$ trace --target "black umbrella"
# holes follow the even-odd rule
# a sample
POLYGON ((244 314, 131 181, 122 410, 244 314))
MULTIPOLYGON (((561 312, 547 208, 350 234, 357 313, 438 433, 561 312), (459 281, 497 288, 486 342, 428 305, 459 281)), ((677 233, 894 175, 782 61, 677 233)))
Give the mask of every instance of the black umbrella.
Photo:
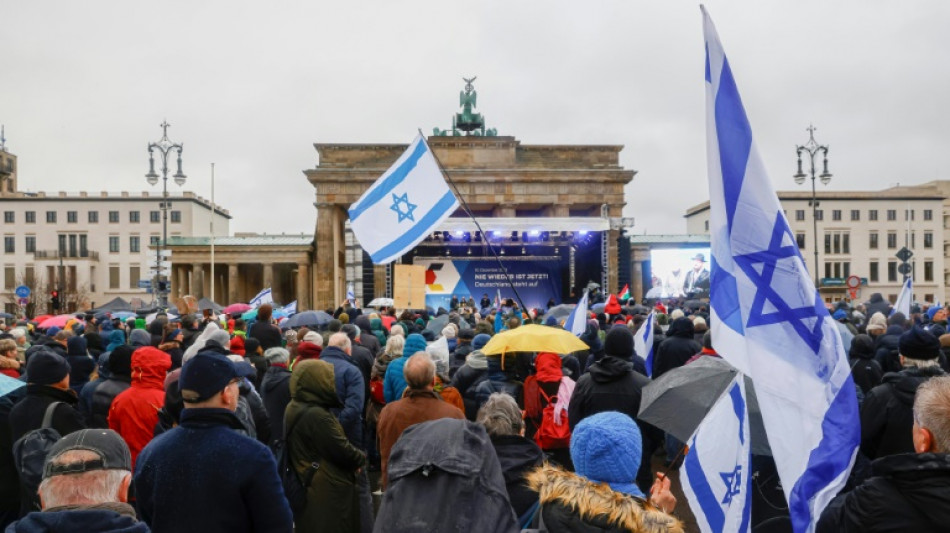
POLYGON ((557 320, 569 316, 576 306, 573 304, 561 304, 551 308, 544 314, 543 319, 545 320, 550 317, 554 316, 557 320))
MULTIPOLYGON (((739 373, 737 369, 719 357, 707 356, 684 366, 671 370, 644 387, 638 419, 651 424, 683 442, 688 442, 706 415, 739 373)), ((762 417, 751 379, 745 376, 745 384, 749 416, 752 453, 756 455, 771 455, 762 417)))
POLYGON ((305 311, 296 314, 287 319, 281 326, 289 328, 304 327, 320 327, 328 324, 334 317, 323 311, 305 311))

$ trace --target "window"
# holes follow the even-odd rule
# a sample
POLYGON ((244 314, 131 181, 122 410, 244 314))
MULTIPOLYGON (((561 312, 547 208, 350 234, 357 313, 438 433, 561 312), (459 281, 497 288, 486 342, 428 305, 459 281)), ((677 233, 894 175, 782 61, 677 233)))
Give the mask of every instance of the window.
POLYGON ((796 241, 800 249, 804 249, 805 247, 805 240, 806 238, 804 233, 799 232, 797 233, 796 234, 796 241))
POLYGON ((825 247, 824 254, 832 254, 832 236, 830 233, 826 233, 824 237, 824 249, 825 247))
POLYGON ((67 254, 67 235, 61 233, 58 237, 58 251, 61 256, 67 254))
POLYGON ((872 249, 878 249, 878 233, 876 232, 872 232, 870 233, 869 234, 869 248, 872 249))
POLYGON ((796 210, 796 221, 804 221, 805 219, 805 211, 803 210, 796 210))
MULTIPOLYGON (((910 248, 912 249, 916 248, 916 233, 914 232, 910 232, 910 248)), ((906 234, 905 237, 906 239, 906 234)))
POLYGON ((8 223, 8 224, 16 222, 15 221, 15 212, 11 211, 5 211, 4 214, 4 223, 8 223))
POLYGON ((851 220, 854 221, 859 221, 860 219, 860 210, 851 210, 851 220))
POLYGON ((120 289, 120 266, 109 266, 109 285, 110 289, 120 289))
POLYGON ((140 238, 138 235, 130 236, 130 253, 136 253, 140 252, 140 238))
POLYGON ((823 219, 823 210, 819 210, 814 211, 815 220, 820 221, 824 220, 823 219))
POLYGON ((132 289, 138 289, 138 282, 141 277, 140 270, 140 266, 134 265, 136 266, 130 266, 129 273, 129 287, 132 289))
POLYGON ((897 282, 897 261, 888 261, 888 282, 897 282))
MULTIPOLYGON (((88 257, 88 240, 86 234, 79 234, 79 245, 80 257, 88 257)), ((92 278, 92 276, 89 277, 92 278)))
POLYGON ((88 222, 91 223, 98 223, 98 212, 96 211, 89 211, 88 214, 88 222))
POLYGON ((933 217, 933 211, 929 209, 925 209, 924 211, 923 209, 923 220, 926 221, 931 221, 933 217))
POLYGON ((833 210, 832 213, 832 217, 833 221, 841 221, 842 217, 842 211, 840 210, 833 210))
POLYGON ((78 212, 76 211, 67 211, 67 223, 77 223, 78 221, 78 212))
POLYGON ((897 246, 897 236, 896 232, 889 232, 887 236, 887 245, 888 249, 895 249, 897 246))
POLYGON ((869 264, 869 282, 879 282, 879 261, 871 261, 869 264))
POLYGON ((119 212, 117 211, 109 211, 108 216, 109 222, 112 223, 118 223, 119 221, 119 212))
POLYGON ((181 211, 171 211, 171 222, 174 223, 180 223, 181 221, 181 211))
POLYGON ((34 253, 36 250, 36 237, 31 235, 25 236, 25 251, 28 253, 34 253))
POLYGON ((877 221, 878 219, 878 211, 876 210, 869 210, 868 215, 868 219, 871 221, 877 221))
POLYGON ((933 233, 928 231, 929 232, 924 232, 924 239, 923 244, 925 249, 933 248, 933 233))
POLYGON ((6 289, 12 289, 16 286, 15 275, 15 267, 9 266, 4 268, 4 285, 6 289))
POLYGON ((119 236, 109 236, 109 253, 119 253, 119 236))
MULTIPOLYGON (((150 211, 149 214, 150 222, 153 223, 157 223, 161 221, 161 212, 159 211, 150 211)), ((708 226, 708 222, 707 221, 707 226, 708 226)), ((707 228, 708 231, 708 227, 707 228)))
POLYGON ((824 277, 827 278, 831 278, 832 276, 832 263, 830 262, 825 262, 824 265, 824 269, 825 273, 824 277))
POLYGON ((15 253, 15 236, 4 236, 4 249, 5 253, 10 254, 15 253))
POLYGON ((36 215, 35 211, 26 211, 25 214, 25 219, 27 223, 35 223, 36 221, 36 215))
POLYGON ((825 254, 850 254, 850 234, 847 232, 835 231, 837 232, 825 232, 825 254))
POLYGON ((924 261, 924 281, 928 282, 933 281, 933 261, 924 261))
POLYGON ((887 210, 886 214, 888 222, 889 221, 895 221, 896 219, 896 210, 890 209, 892 210, 887 210))
POLYGON ((850 254, 850 233, 842 233, 841 238, 842 236, 842 254, 850 254))
POLYGON ((140 221, 140 212, 138 211, 130 211, 129 214, 129 222, 132 223, 139 223, 140 221))
POLYGON ((57 219, 57 212, 55 211, 47 211, 46 214, 46 222, 49 223, 56 223, 57 219))
POLYGON ((914 219, 914 210, 905 210, 905 221, 913 221, 914 219))
POLYGON ((150 238, 150 245, 154 247, 154 246, 158 246, 160 243, 160 237, 157 235, 151 235, 150 238))
POLYGON ((709 220, 706 220, 704 223, 704 227, 707 232, 709 231, 709 220))

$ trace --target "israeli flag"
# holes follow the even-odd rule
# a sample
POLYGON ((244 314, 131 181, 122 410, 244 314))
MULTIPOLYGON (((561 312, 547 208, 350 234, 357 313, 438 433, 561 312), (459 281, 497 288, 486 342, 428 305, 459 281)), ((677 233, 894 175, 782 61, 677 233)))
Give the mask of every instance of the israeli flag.
POLYGON ((354 287, 352 283, 350 283, 347 287, 347 293, 346 297, 349 302, 354 303, 356 298, 355 299, 354 287))
POLYGON ((433 231, 458 208, 459 202, 449 188, 430 149, 421 133, 399 158, 349 209, 351 227, 362 248, 368 253, 375 264, 386 264, 400 257, 411 249, 433 231))
POLYGON ((908 277, 904 283, 902 289, 892 310, 891 315, 897 312, 903 313, 906 318, 910 319, 911 305, 913 298, 913 287, 912 278, 908 277))
POLYGON ((706 49, 705 74, 707 102, 707 151, 710 199, 712 340, 717 352, 754 382, 766 430, 787 500, 795 532, 811 532, 824 507, 845 483, 859 445, 860 429, 855 389, 839 332, 814 286, 756 147, 731 69, 711 19, 703 8, 706 49))
POLYGON ((297 313, 297 302, 296 300, 283 307, 283 311, 285 312, 287 316, 292 316, 292 315, 297 313))
POLYGON ((578 336, 582 335, 586 329, 588 317, 588 291, 585 290, 582 298, 568 317, 563 328, 578 336))
POLYGON ((680 470, 680 479, 684 492, 702 533, 745 533, 750 531, 751 509, 751 470, 750 431, 743 376, 739 373, 736 379, 705 417, 688 444, 688 451, 680 470))
POLYGON ((258 307, 266 303, 273 304, 272 292, 272 288, 266 288, 261 291, 253 298, 247 303, 253 307, 258 307))
POLYGON ((634 346, 636 353, 645 359, 645 364, 648 376, 652 378, 652 367, 654 356, 654 327, 655 311, 652 311, 647 317, 637 332, 634 338, 634 346))

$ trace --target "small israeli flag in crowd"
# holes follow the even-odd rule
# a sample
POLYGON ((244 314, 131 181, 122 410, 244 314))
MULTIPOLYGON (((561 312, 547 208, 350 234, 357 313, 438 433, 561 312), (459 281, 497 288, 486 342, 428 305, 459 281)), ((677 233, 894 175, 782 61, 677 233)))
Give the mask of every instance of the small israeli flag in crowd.
POLYGON ((297 299, 289 304, 283 307, 283 311, 285 312, 287 316, 290 316, 297 313, 297 299))
POLYGON ((447 184, 435 158, 421 133, 399 158, 349 209, 351 228, 363 249, 368 253, 375 264, 386 264, 402 256, 432 232, 459 207, 459 203, 447 184))
POLYGON ((903 313, 906 318, 910 318, 912 299, 913 301, 913 285, 912 278, 908 277, 904 283, 891 313, 892 315, 897 312, 903 313))
POLYGON ((252 307, 258 307, 264 304, 268 303, 273 304, 272 292, 272 288, 266 288, 261 290, 257 295, 248 302, 252 307))
POLYGON ((584 295, 568 317, 564 325, 564 329, 578 336, 582 335, 586 331, 588 316, 588 291, 584 290, 584 295))
POLYGON ((692 438, 688 443, 688 451, 680 470, 680 478, 683 489, 700 529, 703 533, 745 533, 750 531, 751 509, 751 469, 750 430, 743 375, 738 374, 736 379, 705 417, 692 438))
POLYGON ((350 303, 355 303, 355 296, 354 287, 352 283, 347 284, 347 296, 346 294, 347 301, 352 302, 350 303))
POLYGON ((644 358, 648 377, 652 377, 652 368, 654 357, 654 327, 655 311, 652 311, 647 317, 637 332, 634 338, 634 346, 636 354, 644 358))
POLYGON ((860 426, 855 389, 840 335, 813 283, 759 155, 731 68, 711 19, 703 8, 706 49, 705 73, 707 121, 707 152, 710 204, 711 270, 710 304, 713 346, 727 361, 753 380, 767 435, 789 505, 790 518, 796 533, 812 532, 823 509, 845 484, 860 442, 860 426))

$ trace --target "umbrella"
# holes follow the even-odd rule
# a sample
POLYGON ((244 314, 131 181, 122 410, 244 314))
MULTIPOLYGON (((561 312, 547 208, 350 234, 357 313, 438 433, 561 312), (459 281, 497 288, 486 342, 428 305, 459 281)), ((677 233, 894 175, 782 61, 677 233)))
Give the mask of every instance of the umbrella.
POLYGON ((425 329, 434 332, 435 336, 439 336, 444 328, 445 328, 449 321, 449 317, 446 313, 446 315, 441 315, 435 318, 431 319, 425 329))
MULTIPOLYGON (((643 388, 640 410, 637 418, 667 432, 683 442, 688 442, 706 415, 740 372, 722 358, 707 356, 687 365, 668 371, 643 388)), ((749 413, 752 454, 771 455, 771 451, 766 437, 763 420, 751 380, 745 376, 745 383, 749 413)))
POLYGON ((570 315, 573 310, 576 306, 572 304, 562 304, 553 307, 546 312, 543 317, 544 320, 552 316, 558 319, 564 318, 570 315))
POLYGON ((48 319, 53 317, 55 315, 43 314, 45 315, 40 315, 34 318, 33 319, 34 322, 41 323, 48 319))
POLYGON ((650 309, 645 306, 637 304, 630 307, 630 313, 633 314, 647 315, 650 313, 650 309))
POLYGON ((13 319, 16 317, 15 316, 9 313, 4 312, 0 312, 0 318, 9 319, 13 319))
POLYGON ((222 312, 228 314, 243 313, 253 308, 249 305, 244 303, 232 303, 223 309, 222 312))
POLYGON ((199 311, 203 311, 207 309, 211 310, 215 313, 220 313, 223 308, 218 304, 207 298, 201 298, 197 303, 197 307, 199 311))
POLYGON ((55 327, 64 328, 67 322, 72 319, 76 318, 74 314, 61 314, 49 318, 40 323, 38 327, 40 329, 47 329, 51 327, 55 327))
MULTIPOLYGON (((151 324, 158 316, 157 310, 156 312, 149 314, 145 316, 145 320, 147 324, 151 324)), ((169 321, 176 321, 179 317, 172 313, 168 312, 166 315, 169 321)))
POLYGON ((600 313, 604 312, 605 307, 606 303, 603 302, 592 305, 590 308, 590 310, 596 313, 600 313))
POLYGON ((367 307, 391 307, 395 304, 392 298, 376 298, 367 304, 367 307))
POLYGON ((496 355, 508 352, 552 352, 558 354, 566 354, 589 349, 586 344, 568 331, 533 324, 519 327, 515 329, 502 332, 492 337, 482 350, 485 355, 496 355))
MULTIPOLYGON (((255 308, 242 314, 240 317, 246 321, 257 320, 258 309, 255 308)), ((272 317, 275 319, 283 318, 287 317, 287 312, 280 308, 276 308, 272 310, 272 317)))
POLYGON ((305 311, 296 314, 289 318, 282 325, 282 327, 296 328, 301 327, 319 327, 327 325, 331 321, 333 317, 324 311, 305 311))
POLYGON ((138 316, 137 313, 130 311, 119 311, 111 314, 112 318, 117 318, 123 320, 130 318, 135 318, 138 316))

